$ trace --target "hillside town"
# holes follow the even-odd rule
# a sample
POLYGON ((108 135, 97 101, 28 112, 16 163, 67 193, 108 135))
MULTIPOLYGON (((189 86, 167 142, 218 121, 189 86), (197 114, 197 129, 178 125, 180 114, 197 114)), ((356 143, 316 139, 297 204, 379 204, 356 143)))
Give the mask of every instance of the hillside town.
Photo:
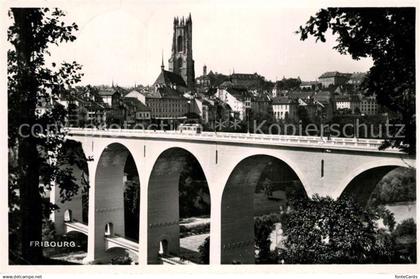
POLYGON ((304 81, 299 77, 284 77, 280 80, 272 81, 257 73, 236 73, 226 74, 215 72, 203 65, 201 74, 196 78, 195 74, 192 45, 192 21, 191 15, 187 18, 175 18, 173 24, 173 35, 172 54, 166 67, 163 56, 160 68, 156 67, 156 81, 151 85, 134 85, 130 88, 123 88, 111 81, 111 85, 89 86, 77 86, 69 92, 63 92, 58 100, 68 111, 67 125, 73 127, 83 127, 89 125, 105 129, 114 123, 128 129, 133 128, 146 127, 152 123, 169 123, 174 130, 180 123, 187 121, 199 122, 207 130, 222 130, 227 127, 218 127, 216 122, 235 119, 239 122, 246 122, 251 118, 258 121, 269 120, 274 123, 327 123, 335 117, 355 116, 360 117, 381 116, 388 117, 385 109, 379 106, 375 96, 367 96, 361 87, 367 73, 343 73, 336 71, 321 73, 316 81, 304 81))

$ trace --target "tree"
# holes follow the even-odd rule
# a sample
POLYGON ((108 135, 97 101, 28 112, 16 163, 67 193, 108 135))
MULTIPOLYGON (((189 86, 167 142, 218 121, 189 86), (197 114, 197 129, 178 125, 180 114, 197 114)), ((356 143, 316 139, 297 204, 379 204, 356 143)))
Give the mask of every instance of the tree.
POLYGON ((255 244, 259 251, 258 256, 259 263, 272 263, 271 259, 272 255, 270 251, 270 247, 271 243, 270 236, 274 229, 275 224, 281 221, 280 214, 271 214, 269 215, 259 216, 254 218, 254 230, 255 244))
POLYGON ((312 199, 296 199, 290 204, 290 208, 282 217, 283 232, 285 236, 283 243, 284 247, 281 251, 279 257, 287 263, 328 264, 351 264, 374 263, 388 263, 392 257, 392 241, 390 235, 383 230, 378 228, 376 224, 378 217, 376 213, 365 209, 350 199, 343 199, 334 200, 328 197, 320 197, 315 195, 312 199))
POLYGON ((416 173, 414 169, 400 167, 390 172, 378 183, 370 197, 369 204, 373 205, 388 204, 399 202, 407 202, 416 200, 416 173))
POLYGON ((19 232, 13 238, 16 242, 11 244, 10 249, 18 250, 26 263, 36 264, 42 262, 42 248, 30 245, 30 241, 37 240, 41 241, 43 212, 50 212, 53 208, 49 202, 43 203, 41 196, 50 189, 53 181, 67 181, 66 185, 60 183, 60 195, 62 200, 71 199, 78 188, 67 169, 58 168, 57 158, 65 159, 61 148, 64 141, 63 125, 67 111, 56 102, 58 95, 80 80, 81 76, 79 72, 82 67, 75 62, 71 63, 63 62, 60 67, 54 62, 50 67, 46 65, 45 56, 50 54, 47 48, 52 44, 57 45, 62 42, 73 41, 77 38, 72 33, 78 28, 76 24, 66 25, 61 19, 65 14, 57 9, 51 10, 47 8, 13 8, 8 12, 13 21, 13 25, 8 28, 8 40, 14 48, 8 51, 8 129, 9 151, 11 160, 9 167, 9 196, 13 197, 8 204, 11 209, 10 215, 14 220, 15 227, 10 228, 10 233, 19 232), (47 108, 44 112, 37 110, 41 107, 47 108))
POLYGON ((187 218, 192 216, 196 216, 207 215, 210 213, 209 191, 205 176, 201 168, 196 166, 198 163, 194 157, 190 155, 184 156, 184 163, 182 172, 180 173, 179 186, 179 208, 180 218, 187 218))
POLYGON ((410 263, 416 263, 416 246, 417 248, 416 241, 416 224, 413 218, 411 218, 402 221, 393 232, 392 235, 396 250, 398 251, 398 258, 401 262, 410 263))
POLYGON ((337 45, 333 48, 342 54, 351 54, 354 60, 364 57, 371 57, 374 63, 361 87, 366 90, 368 94, 376 94, 378 102, 399 114, 399 120, 405 125, 403 138, 396 137, 384 142, 383 149, 391 145, 411 154, 415 154, 416 141, 415 122, 415 8, 330 8, 322 9, 303 26, 300 26, 298 33, 303 41, 310 35, 325 43, 327 30, 331 30, 333 34, 337 34, 337 45))
POLYGON ((311 122, 309 116, 307 109, 303 106, 299 106, 297 112, 298 118, 301 122, 303 126, 304 127, 305 127, 311 122))

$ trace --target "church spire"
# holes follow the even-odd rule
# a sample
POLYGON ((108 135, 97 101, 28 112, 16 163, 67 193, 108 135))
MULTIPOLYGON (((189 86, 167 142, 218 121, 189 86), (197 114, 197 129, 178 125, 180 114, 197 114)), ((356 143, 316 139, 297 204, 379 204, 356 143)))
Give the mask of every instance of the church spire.
POLYGON ((164 64, 164 59, 163 48, 162 51, 162 58, 161 65, 161 69, 163 72, 165 67, 164 64))

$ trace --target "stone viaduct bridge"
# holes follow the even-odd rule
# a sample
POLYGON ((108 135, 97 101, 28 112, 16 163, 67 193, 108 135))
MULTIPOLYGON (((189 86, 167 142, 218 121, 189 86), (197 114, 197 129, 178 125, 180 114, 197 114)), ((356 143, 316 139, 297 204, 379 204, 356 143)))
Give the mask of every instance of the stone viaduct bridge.
POLYGON ((103 256, 110 243, 110 236, 118 235, 111 244, 129 249, 138 249, 139 265, 158 263, 158 254, 163 244, 169 253, 176 256, 179 252, 179 205, 178 186, 185 156, 194 156, 205 176, 209 190, 211 203, 210 216, 210 264, 254 263, 253 195, 260 175, 270 160, 279 160, 293 170, 310 198, 314 194, 336 198, 345 193, 351 194, 363 203, 367 201, 376 184, 386 173, 397 167, 415 167, 415 159, 392 149, 379 151, 380 140, 338 138, 325 139, 317 137, 266 135, 204 132, 200 134, 188 134, 174 131, 112 130, 78 129, 73 128, 68 130, 68 138, 80 142, 88 162, 89 184, 88 224, 78 224, 70 219, 81 219, 81 197, 75 197, 72 201, 60 204, 56 190, 51 192, 51 198, 61 209, 52 215, 58 233, 73 230, 88 234, 88 245, 87 262, 93 262, 103 256), (139 243, 124 243, 124 225, 123 182, 125 161, 130 153, 134 159, 140 182, 140 202, 139 243), (74 216, 64 216, 69 208, 74 216))

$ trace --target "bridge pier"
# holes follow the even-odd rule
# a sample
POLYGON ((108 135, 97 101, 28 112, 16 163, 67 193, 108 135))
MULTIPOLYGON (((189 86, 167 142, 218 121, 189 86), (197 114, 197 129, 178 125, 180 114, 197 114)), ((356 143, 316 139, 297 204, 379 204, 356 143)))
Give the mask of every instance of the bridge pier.
MULTIPOLYGON (((139 242, 138 261, 139 265, 147 265, 148 259, 148 244, 147 240, 148 230, 148 186, 149 177, 144 171, 139 173, 140 185, 145 185, 140 187, 140 210, 139 219, 140 217, 139 224, 139 242)), ((137 166, 137 161, 135 157, 136 164, 137 166)))
POLYGON ((263 170, 270 159, 268 156, 256 156, 256 157, 242 161, 234 170, 230 175, 223 192, 221 204, 221 253, 221 264, 232 264, 236 263, 245 264, 255 264, 254 231, 254 194, 256 186, 263 170))
MULTIPOLYGON (((70 221, 74 219, 82 222, 82 214, 83 210, 82 203, 82 193, 83 189, 80 187, 76 195, 72 197, 70 201, 61 202, 59 184, 54 184, 50 192, 50 202, 56 205, 60 208, 52 212, 50 216, 50 220, 54 223, 56 233, 60 235, 65 233, 65 227, 64 225, 65 221, 70 221)), ((75 179, 75 183, 82 186, 82 171, 76 166, 65 165, 61 167, 64 168, 72 167, 73 171, 73 175, 75 179)))
POLYGON ((158 159, 151 173, 148 188, 148 207, 147 211, 148 217, 147 222, 148 226, 147 239, 147 252, 148 258, 147 262, 150 264, 156 264, 160 262, 158 257, 159 253, 175 255, 179 255, 180 246, 179 233, 179 181, 183 163, 184 161, 182 157, 175 156, 174 154, 169 154, 169 156, 165 156, 158 159))
POLYGON ((211 193, 211 212, 210 217, 211 215, 210 222, 210 256, 209 260, 210 265, 220 265, 221 261, 221 207, 220 207, 222 196, 222 191, 215 191, 211 193))
POLYGON ((128 154, 126 148, 121 145, 113 144, 106 148, 100 157, 96 167, 96 173, 93 169, 90 173, 95 174, 90 176, 91 186, 89 190, 89 211, 88 234, 88 254, 84 262, 96 262, 105 256, 105 235, 107 226, 107 234, 112 235, 117 234, 123 237, 125 232, 124 223, 124 183, 123 179, 124 175, 124 168, 128 154))

